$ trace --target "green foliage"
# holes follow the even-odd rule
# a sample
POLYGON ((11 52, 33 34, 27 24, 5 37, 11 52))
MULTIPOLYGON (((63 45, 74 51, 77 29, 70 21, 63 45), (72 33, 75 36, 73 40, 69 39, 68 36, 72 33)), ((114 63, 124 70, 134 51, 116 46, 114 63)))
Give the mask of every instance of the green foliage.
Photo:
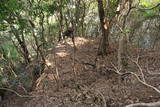
POLYGON ((0 7, 0 22, 5 21, 3 20, 7 20, 11 18, 10 16, 16 13, 13 12, 18 12, 16 11, 24 9, 23 8, 23 3, 21 1, 17 0, 1 0, 0 7))
POLYGON ((4 31, 8 29, 9 25, 10 24, 5 23, 1 23, 0 26, 0 31, 4 31))
POLYGON ((0 67, 0 87, 6 86, 8 83, 8 77, 5 73, 4 75, 3 68, 4 67, 0 67))
POLYGON ((1 46, 2 49, 3 47, 3 53, 7 58, 7 60, 12 61, 22 60, 21 59, 21 58, 19 54, 16 49, 11 42, 8 41, 8 42, 3 43, 1 46))
POLYGON ((140 5, 145 6, 143 7, 149 8, 157 4, 158 3, 160 3, 160 0, 140 0, 140 5))
POLYGON ((123 29, 125 30, 121 33, 126 34, 127 34, 131 32, 131 29, 123 29))
MULTIPOLYGON (((108 17, 112 18, 116 15, 116 11, 118 6, 119 0, 110 0, 108 7, 107 8, 106 6, 107 10, 106 12, 108 17)), ((106 5, 106 4, 105 3, 105 5, 106 5)))
POLYGON ((52 3, 47 6, 49 12, 52 14, 56 11, 58 11, 58 0, 53 0, 52 3))
POLYGON ((0 87, 8 86, 9 84, 10 79, 13 78, 15 77, 12 75, 11 75, 9 67, 9 62, 6 60, 1 58, 0 61, 0 87))
POLYGON ((153 18, 157 16, 157 11, 155 10, 151 10, 143 12, 145 18, 153 18))
POLYGON ((150 7, 152 5, 150 1, 148 0, 141 0, 140 3, 142 6, 146 7, 150 7))
MULTIPOLYGON (((48 24, 46 27, 46 23, 47 17, 45 16, 51 16, 55 15, 56 19, 58 15, 61 6, 65 11, 66 5, 71 5, 69 0, 62 0, 62 4, 60 7, 59 2, 59 0, 51 0, 31 1, 11 0, 1 0, 0 7, 0 31, 4 31, 0 34, 5 35, 5 36, 0 37, 7 42, 5 42, 1 43, 0 47, 4 50, 0 52, 0 54, 4 54, 5 58, 5 61, 4 59, 0 59, 0 86, 15 87, 19 85, 19 83, 21 83, 26 87, 30 87, 31 85, 31 81, 27 81, 32 79, 31 74, 32 73, 25 72, 24 69, 19 69, 23 67, 22 65, 19 66, 18 62, 22 60, 22 56, 20 55, 21 53, 17 51, 15 47, 12 43, 11 38, 13 39, 17 47, 21 50, 20 42, 18 41, 16 37, 10 37, 13 36, 9 34, 16 32, 17 36, 22 40, 23 40, 22 35, 24 35, 24 39, 26 40, 27 48, 29 47, 28 51, 29 49, 30 51, 32 47, 30 42, 32 42, 35 46, 35 41, 30 40, 34 40, 31 33, 32 33, 32 28, 30 25, 29 20, 31 20, 35 25, 35 34, 40 45, 41 43, 40 36, 42 31, 41 26, 43 23, 44 27, 44 33, 46 36, 46 28, 50 28, 52 33, 54 37, 56 36, 58 31, 59 31, 59 22, 54 19, 53 22, 50 22, 50 27, 48 24), (9 68, 9 65, 12 61, 16 66, 16 68, 13 72, 17 73, 17 77, 15 77, 12 73, 12 69, 9 68), (14 29, 11 29, 11 26, 14 26, 14 29), (42 19, 44 16, 43 22, 42 24, 42 19), (7 36, 8 40, 5 39, 7 36), (17 68, 18 65, 19 67, 19 68, 17 68)), ((51 48, 51 45, 46 45, 45 49, 51 48)), ((70 10, 76 12, 74 8, 70 10)))
MULTIPOLYGON (((141 10, 140 8, 140 11, 139 9, 141 16, 145 16, 143 17, 147 19, 150 18, 154 18, 158 16, 158 13, 160 9, 160 6, 157 7, 149 10, 141 10)), ((160 0, 141 0, 140 3, 141 7, 144 8, 150 8, 156 6, 159 2, 160 4, 160 0)))
MULTIPOLYGON (((31 79, 32 81, 32 78, 30 74, 26 72, 20 72, 22 69, 20 68, 16 68, 16 70, 14 72, 19 76, 15 77, 13 74, 12 75, 10 70, 12 69, 6 69, 6 67, 4 67, 4 68, 0 70, 0 87, 5 87, 12 88, 20 86, 18 85, 23 85, 23 87, 28 88, 26 89, 31 88, 32 83, 31 79), (20 71, 18 71, 19 69, 20 71)), ((18 66, 21 67, 23 66, 18 66)))

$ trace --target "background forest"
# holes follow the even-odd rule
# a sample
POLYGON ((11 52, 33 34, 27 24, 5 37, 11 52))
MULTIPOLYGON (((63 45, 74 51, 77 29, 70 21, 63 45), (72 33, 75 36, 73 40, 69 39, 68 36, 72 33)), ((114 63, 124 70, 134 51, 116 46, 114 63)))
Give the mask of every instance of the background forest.
POLYGON ((134 103, 145 103, 146 105, 151 104, 155 107, 159 107, 160 105, 159 98, 160 100, 159 68, 160 54, 159 50, 160 46, 160 0, 0 0, 0 102, 2 102, 0 106, 5 107, 34 107, 93 107, 141 107, 139 106, 128 105, 134 103), (108 87, 103 89, 103 86, 108 87), (152 104, 151 102, 157 102, 152 104))

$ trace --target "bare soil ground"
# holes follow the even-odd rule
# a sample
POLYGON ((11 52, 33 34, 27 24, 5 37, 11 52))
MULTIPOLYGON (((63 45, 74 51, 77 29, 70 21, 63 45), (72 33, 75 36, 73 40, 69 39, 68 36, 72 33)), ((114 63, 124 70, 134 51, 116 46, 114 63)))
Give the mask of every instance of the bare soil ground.
MULTIPOLYGON (((123 107, 126 105, 139 102, 151 102, 160 101, 160 94, 154 90, 141 84, 134 76, 128 75, 123 77, 115 73, 112 69, 114 69, 111 63, 117 65, 117 51, 118 45, 111 43, 111 52, 108 56, 102 57, 98 57, 96 56, 98 48, 99 40, 96 38, 85 38, 77 37, 75 41, 76 41, 76 52, 74 55, 73 45, 70 39, 67 39, 65 43, 58 43, 54 51, 53 48, 48 56, 48 64, 50 65, 50 69, 46 69, 46 70, 38 87, 31 94, 38 97, 30 98, 22 98, 15 96, 17 95, 8 96, 8 99, 4 101, 6 107, 123 107), (56 70, 57 70, 59 74, 59 78, 57 77, 56 70), (97 57, 97 63, 95 68, 95 60, 97 57), (53 53, 56 52, 56 59, 53 53), (58 82, 55 81, 55 78, 58 78, 58 82), (75 54, 75 62, 74 60, 74 56, 75 54)), ((147 83, 152 85, 159 89, 160 89, 160 82, 159 74, 153 75, 149 73, 160 73, 160 58, 159 53, 154 51, 137 49, 132 47, 129 52, 133 54, 131 56, 134 60, 137 54, 141 54, 140 55, 139 63, 143 70, 145 77, 147 83), (147 69, 146 65, 148 65, 150 72, 145 69, 147 69)), ((129 65, 122 72, 130 71, 135 73, 139 75, 138 69, 133 62, 129 61, 129 65)))

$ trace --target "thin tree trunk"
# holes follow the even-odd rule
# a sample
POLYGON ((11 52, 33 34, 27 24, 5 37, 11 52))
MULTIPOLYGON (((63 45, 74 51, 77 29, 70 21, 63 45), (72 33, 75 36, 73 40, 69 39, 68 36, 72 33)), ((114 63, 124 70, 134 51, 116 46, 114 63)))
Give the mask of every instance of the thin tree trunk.
POLYGON ((86 9, 86 5, 84 1, 83 2, 83 13, 81 22, 82 32, 82 36, 85 36, 85 34, 84 21, 85 16, 86 12, 85 14, 86 9))
MULTIPOLYGON (((35 34, 34 30, 34 26, 32 26, 32 34, 35 41, 36 47, 37 58, 38 60, 39 55, 40 55, 44 63, 46 63, 44 55, 42 50, 41 49, 41 45, 39 44, 37 36, 35 34)), ((33 23, 31 20, 30 22, 31 26, 33 23), (32 24, 31 25, 31 23, 32 23, 32 24)))
POLYGON ((128 0, 124 1, 120 4, 123 4, 120 6, 124 7, 126 6, 123 6, 127 4, 128 8, 125 9, 125 13, 127 14, 123 15, 122 14, 122 18, 120 21, 119 19, 121 26, 119 26, 121 31, 122 32, 125 34, 122 34, 119 40, 118 56, 118 67, 124 69, 128 64, 128 60, 127 56, 128 52, 128 35, 126 33, 128 32, 125 32, 127 17, 129 14, 131 10, 131 7, 132 1, 128 0))
POLYGON ((78 29, 79 25, 80 11, 81 0, 78 0, 76 3, 75 7, 76 6, 75 20, 74 22, 76 23, 72 25, 76 25, 74 26, 75 30, 74 28, 75 34, 76 35, 80 36, 80 33, 78 29))
MULTIPOLYGON (((41 32, 42 30, 41 34, 42 42, 44 44, 46 44, 46 41, 44 35, 44 30, 45 32, 44 25, 44 20, 45 16, 43 12, 43 10, 41 10, 41 16, 42 14, 41 19, 41 24, 40 22, 41 27, 41 32)), ((43 46, 44 46, 44 45, 43 44, 43 46)))
POLYGON ((64 17, 65 21, 66 29, 70 28, 69 27, 69 25, 67 17, 64 17))
MULTIPOLYGON (((20 37, 15 27, 10 24, 11 25, 11 29, 13 34, 14 34, 21 48, 21 49, 22 50, 21 53, 23 55, 26 64, 27 64, 31 62, 31 59, 29 58, 29 52, 25 43, 25 44, 24 37, 23 37, 24 35, 22 34, 22 39, 20 37)), ((22 33, 23 33, 23 32, 22 33)))
POLYGON ((59 42, 62 38, 63 26, 63 18, 62 5, 62 0, 59 1, 60 8, 59 6, 60 12, 59 10, 60 16, 59 23, 60 23, 59 36, 58 40, 59 42))

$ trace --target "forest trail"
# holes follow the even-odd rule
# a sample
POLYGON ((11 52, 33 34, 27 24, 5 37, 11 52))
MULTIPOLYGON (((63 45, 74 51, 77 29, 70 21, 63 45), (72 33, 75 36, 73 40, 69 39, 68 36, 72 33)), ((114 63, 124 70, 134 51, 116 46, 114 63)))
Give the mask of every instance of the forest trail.
MULTIPOLYGON (((45 71, 45 78, 43 78, 36 90, 32 92, 32 95, 39 96, 34 98, 20 98, 16 96, 11 96, 7 102, 6 107, 106 107, 123 107, 128 104, 139 102, 152 102, 160 100, 160 95, 153 90, 145 86, 140 83, 132 76, 127 76, 123 78, 111 70, 112 68, 111 62, 115 64, 117 63, 117 57, 116 44, 112 44, 112 53, 105 57, 97 57, 96 55, 98 48, 99 40, 96 38, 89 38, 75 37, 75 41, 77 49, 75 53, 75 65, 73 63, 74 57, 73 45, 70 39, 68 39, 63 43, 58 43, 55 49, 50 50, 50 53, 47 58, 47 61, 50 68, 45 71), (59 74, 59 79, 58 81, 59 85, 55 82, 54 75, 56 78, 56 71, 56 67, 59 74), (96 67, 94 67, 96 56, 97 58, 97 62, 96 67), (73 73, 73 65, 75 70, 73 73), (55 57, 56 59, 56 65, 55 62, 55 57)), ((146 73, 148 72, 144 72, 146 76, 148 83, 154 83, 153 86, 160 87, 159 80, 158 76, 153 76, 146 73)), ((151 55, 150 59, 151 59, 149 63, 153 63, 158 64, 154 66, 159 66, 159 63, 155 61, 160 61, 158 57, 151 55)), ((131 70, 136 73, 138 72, 135 66, 129 67, 125 70, 131 70)), ((144 57, 139 61, 143 66, 145 57, 144 57)))

